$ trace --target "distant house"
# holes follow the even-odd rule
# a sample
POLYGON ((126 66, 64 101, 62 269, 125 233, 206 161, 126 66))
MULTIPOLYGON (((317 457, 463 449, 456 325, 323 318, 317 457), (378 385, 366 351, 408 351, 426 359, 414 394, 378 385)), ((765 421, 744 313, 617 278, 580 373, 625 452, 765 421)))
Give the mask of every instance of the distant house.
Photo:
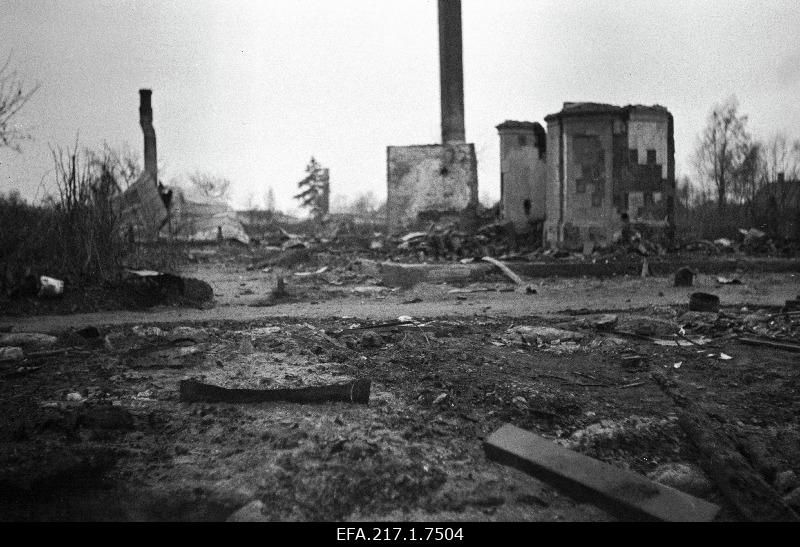
POLYGON ((222 240, 235 240, 245 244, 249 244, 249 238, 236 212, 228 203, 222 200, 201 195, 195 191, 179 188, 173 188, 173 196, 170 211, 170 219, 168 224, 162 231, 162 235, 170 235, 180 241, 205 242, 222 240))

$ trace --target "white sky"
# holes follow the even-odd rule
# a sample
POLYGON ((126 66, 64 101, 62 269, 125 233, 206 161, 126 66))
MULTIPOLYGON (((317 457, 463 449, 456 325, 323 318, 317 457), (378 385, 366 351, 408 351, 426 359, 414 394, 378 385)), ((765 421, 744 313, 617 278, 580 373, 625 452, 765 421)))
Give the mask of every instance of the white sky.
MULTIPOLYGON (((33 127, 34 142, 23 143, 23 154, 0 149, 0 193, 16 188, 33 200, 42 182, 53 189, 49 144, 72 144, 78 131, 83 146, 128 144, 141 155, 143 138, 138 123, 138 88, 151 88, 162 181, 199 168, 231 179, 235 205, 244 205, 251 194, 260 203, 271 185, 283 210, 296 207, 291 198, 311 154, 331 170, 332 192, 352 197, 370 190, 383 200, 386 192, 386 146, 437 143, 440 138, 436 0, 281 0, 265 1, 135 0, 1 0, 0 5, 0 58, 13 52, 13 64, 28 82, 40 82, 42 87, 18 118, 20 123, 33 127)), ((712 105, 735 93, 755 135, 766 138, 779 129, 800 138, 800 1, 462 0, 467 141, 475 143, 478 152, 480 193, 499 197, 499 140, 494 126, 506 119, 541 121, 567 101, 663 104, 674 114, 678 173, 692 174, 688 157, 712 105)))

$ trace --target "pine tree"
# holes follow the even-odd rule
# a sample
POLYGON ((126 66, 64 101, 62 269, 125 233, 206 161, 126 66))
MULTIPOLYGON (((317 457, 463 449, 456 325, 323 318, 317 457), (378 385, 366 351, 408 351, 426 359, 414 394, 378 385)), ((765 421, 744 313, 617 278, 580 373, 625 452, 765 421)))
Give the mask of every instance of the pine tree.
POLYGON ((329 170, 323 167, 312 157, 306 168, 306 177, 298 182, 298 187, 302 191, 293 197, 301 201, 301 207, 309 208, 312 215, 316 218, 320 218, 327 214, 329 210, 329 170))

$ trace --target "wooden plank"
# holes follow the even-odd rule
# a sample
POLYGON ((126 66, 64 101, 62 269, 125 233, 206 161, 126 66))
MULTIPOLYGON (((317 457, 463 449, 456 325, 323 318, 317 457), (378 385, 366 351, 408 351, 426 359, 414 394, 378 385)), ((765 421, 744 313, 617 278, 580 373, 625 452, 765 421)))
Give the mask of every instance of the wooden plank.
POLYGON ((785 342, 761 339, 760 338, 746 337, 739 337, 738 340, 743 343, 748 345, 759 346, 793 352, 800 352, 800 345, 785 342))
POLYGON ((507 266, 501 262, 491 257, 482 257, 482 260, 491 264, 492 264, 498 268, 511 280, 518 285, 524 284, 523 280, 507 266))
POLYGON ((688 521, 700 522, 713 520, 719 510, 718 506, 677 490, 651 481, 645 477, 634 472, 618 468, 560 446, 544 438, 509 424, 505 424, 489 436, 483 445, 488 457, 493 460, 519 469, 578 497, 585 499, 626 520, 688 521))

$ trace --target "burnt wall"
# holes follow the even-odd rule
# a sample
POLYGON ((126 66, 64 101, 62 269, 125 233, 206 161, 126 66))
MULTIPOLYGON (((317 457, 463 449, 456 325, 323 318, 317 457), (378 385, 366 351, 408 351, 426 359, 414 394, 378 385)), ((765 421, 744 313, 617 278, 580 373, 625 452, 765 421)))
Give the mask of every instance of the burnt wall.
POLYGON ((397 231, 416 226, 426 218, 439 217, 443 214, 459 215, 474 208, 478 201, 477 162, 473 143, 459 144, 403 146, 387 146, 387 216, 388 226, 391 231, 397 231))

